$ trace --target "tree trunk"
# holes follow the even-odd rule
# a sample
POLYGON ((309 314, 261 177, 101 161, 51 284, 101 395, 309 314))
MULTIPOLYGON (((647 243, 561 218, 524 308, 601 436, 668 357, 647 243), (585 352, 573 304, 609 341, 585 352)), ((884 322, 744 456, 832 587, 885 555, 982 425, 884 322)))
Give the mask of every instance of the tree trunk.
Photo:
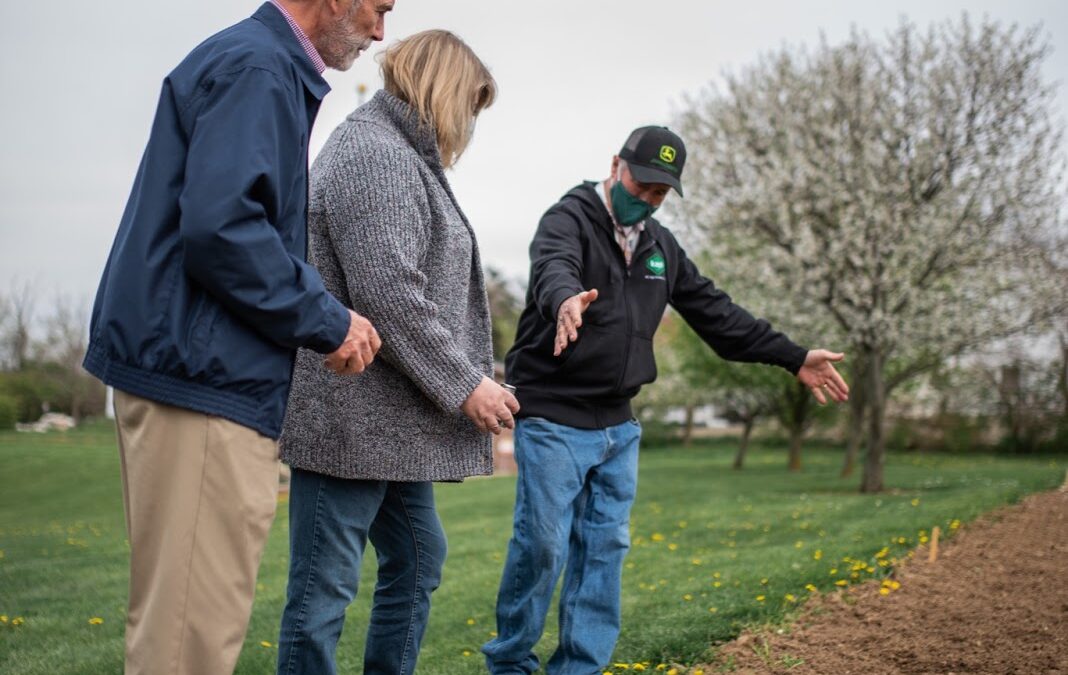
POLYGON ((785 411, 781 418, 789 434, 789 450, 788 469, 793 472, 801 471, 801 451, 804 435, 810 423, 811 393, 803 384, 798 382, 788 384, 784 397, 785 411))
POLYGON ((694 426, 694 417, 695 405, 692 403, 687 403, 685 410, 685 421, 683 441, 684 446, 690 446, 692 442, 694 426))
POLYGON ((868 450, 860 489, 862 493, 876 493, 883 491, 884 481, 885 447, 885 420, 886 394, 883 378, 883 355, 874 350, 867 358, 866 377, 869 419, 868 450))
POLYGON ((755 417, 747 417, 743 422, 743 433, 740 440, 739 445, 733 464, 733 469, 738 470, 743 468, 744 462, 748 447, 752 430, 755 422, 755 417))
POLYGON ((1063 334, 1059 337, 1061 352, 1061 359, 1058 383, 1058 387, 1061 395, 1063 407, 1063 418, 1068 421, 1068 338, 1063 334))
POLYGON ((803 436, 803 431, 799 424, 790 430, 789 461, 788 469, 792 472, 799 472, 801 469, 801 451, 803 436))
POLYGON ((853 476, 859 451, 864 439, 864 423, 867 410, 867 400, 865 389, 866 384, 861 366, 858 358, 854 363, 851 373, 854 381, 850 394, 850 414, 848 423, 846 452, 843 465, 840 474, 841 479, 853 476))

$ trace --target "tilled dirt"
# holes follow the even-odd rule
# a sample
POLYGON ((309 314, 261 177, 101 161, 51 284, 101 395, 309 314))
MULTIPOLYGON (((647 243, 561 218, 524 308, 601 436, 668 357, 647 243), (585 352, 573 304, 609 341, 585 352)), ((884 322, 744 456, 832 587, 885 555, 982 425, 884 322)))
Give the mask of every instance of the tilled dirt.
POLYGON ((932 564, 927 548, 918 549, 912 559, 894 571, 900 588, 883 597, 879 583, 873 582, 811 600, 794 624, 786 628, 744 634, 721 648, 717 662, 704 668, 704 672, 766 673, 802 675, 977 673, 1033 675, 1068 675, 1068 490, 1039 494, 987 516, 957 532, 932 564))

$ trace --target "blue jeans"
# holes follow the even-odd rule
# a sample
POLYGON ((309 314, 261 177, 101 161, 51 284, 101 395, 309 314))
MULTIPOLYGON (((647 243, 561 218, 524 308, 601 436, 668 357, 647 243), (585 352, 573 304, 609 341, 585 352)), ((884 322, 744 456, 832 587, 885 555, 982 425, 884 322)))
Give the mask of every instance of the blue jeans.
POLYGON ((365 645, 364 674, 412 674, 430 613, 430 594, 438 587, 446 554, 446 538, 435 509, 432 483, 348 480, 296 469, 292 473, 290 500, 290 566, 286 605, 280 625, 278 675, 331 675, 336 672, 335 651, 344 623, 346 609, 356 596, 363 554, 368 538, 374 547, 378 558, 378 577, 365 645))
POLYGON ((602 673, 602 667, 609 663, 619 632, 622 563, 629 547, 629 513, 636 493, 638 449, 641 429, 636 420, 599 430, 577 429, 538 418, 522 418, 516 423, 515 446, 518 476, 513 533, 499 591, 496 611, 498 636, 483 646, 488 668, 493 674, 534 672, 540 664, 532 649, 541 636, 556 582, 567 562, 559 603, 559 645, 547 664, 547 672, 561 675, 602 673))

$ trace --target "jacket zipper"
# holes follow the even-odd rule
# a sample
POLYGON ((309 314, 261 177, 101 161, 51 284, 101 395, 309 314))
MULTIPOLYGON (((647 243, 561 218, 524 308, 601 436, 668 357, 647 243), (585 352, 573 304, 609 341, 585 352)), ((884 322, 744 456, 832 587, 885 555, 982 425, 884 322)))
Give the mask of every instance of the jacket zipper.
MULTIPOLYGON (((631 315, 629 304, 628 289, 631 276, 631 266, 627 264, 626 257, 617 244, 613 241, 614 247, 616 251, 618 259, 622 262, 624 270, 624 280, 622 294, 624 305, 626 322, 624 362, 616 382, 613 388, 613 393, 616 394, 620 393, 620 389, 629 364, 630 349, 632 336, 631 315)), ((632 264, 634 259, 632 255, 632 264)))

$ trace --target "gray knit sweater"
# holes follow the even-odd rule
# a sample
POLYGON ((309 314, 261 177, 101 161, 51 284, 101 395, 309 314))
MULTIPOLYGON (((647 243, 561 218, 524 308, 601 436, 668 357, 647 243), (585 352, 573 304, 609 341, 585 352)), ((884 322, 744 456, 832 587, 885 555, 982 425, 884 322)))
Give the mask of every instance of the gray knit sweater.
POLYGON ((443 170, 433 130, 420 125, 407 104, 381 90, 369 102, 356 110, 334 131, 312 167, 309 215, 309 258, 321 273, 327 289, 374 325, 384 344, 372 365, 359 376, 336 376, 322 365, 323 356, 307 350, 299 351, 281 442, 281 458, 291 466, 343 478, 412 481, 452 481, 492 472, 491 440, 458 410, 484 376, 492 376, 491 327, 484 281, 475 236, 454 197, 443 170))

